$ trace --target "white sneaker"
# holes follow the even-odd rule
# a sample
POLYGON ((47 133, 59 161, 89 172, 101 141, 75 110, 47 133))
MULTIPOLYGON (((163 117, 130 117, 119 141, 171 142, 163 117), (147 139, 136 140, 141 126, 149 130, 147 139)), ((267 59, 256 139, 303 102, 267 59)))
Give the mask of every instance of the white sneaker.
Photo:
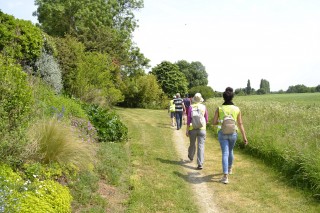
POLYGON ((221 182, 225 184, 229 183, 228 178, 229 177, 223 177, 220 179, 220 183, 221 182))

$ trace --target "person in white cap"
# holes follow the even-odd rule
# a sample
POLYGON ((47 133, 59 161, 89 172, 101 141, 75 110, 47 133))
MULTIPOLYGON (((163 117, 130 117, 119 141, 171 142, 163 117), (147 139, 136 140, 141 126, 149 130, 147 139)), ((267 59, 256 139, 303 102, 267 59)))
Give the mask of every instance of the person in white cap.
POLYGON ((196 150, 196 140, 197 142, 197 162, 198 166, 197 169, 199 170, 203 169, 204 159, 204 154, 206 134, 206 125, 208 122, 208 112, 206 107, 202 102, 204 101, 201 94, 200 93, 196 93, 193 98, 192 100, 192 104, 190 107, 187 118, 187 124, 186 135, 190 140, 190 144, 188 148, 188 157, 190 161, 194 161, 193 160, 196 150), (199 118, 199 123, 198 121, 196 122, 199 118))

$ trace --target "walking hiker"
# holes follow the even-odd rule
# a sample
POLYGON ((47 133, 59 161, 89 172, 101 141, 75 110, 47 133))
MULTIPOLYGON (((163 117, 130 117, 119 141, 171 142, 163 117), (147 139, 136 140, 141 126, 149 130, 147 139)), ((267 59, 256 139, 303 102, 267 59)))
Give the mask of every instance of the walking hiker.
POLYGON ((175 108, 174 99, 177 97, 174 95, 172 100, 170 100, 168 109, 168 113, 170 113, 171 122, 171 126, 174 127, 175 125, 175 108))
POLYGON ((175 116, 176 120, 177 130, 181 129, 182 125, 182 119, 183 113, 185 110, 185 105, 184 107, 183 99, 180 97, 180 93, 177 93, 176 96, 175 100, 174 98, 175 110, 175 116))
POLYGON ((232 168, 234 157, 233 151, 236 141, 238 137, 238 130, 239 128, 243 138, 243 143, 247 146, 248 142, 242 120, 241 112, 239 107, 235 106, 232 100, 234 96, 233 90, 231 87, 227 87, 223 93, 224 102, 221 107, 217 107, 213 120, 213 125, 217 125, 218 137, 222 153, 222 162, 223 176, 220 181, 225 184, 229 183, 228 176, 230 174, 232 174, 232 168), (232 120, 234 120, 234 127, 232 124, 232 120))
POLYGON ((187 118, 187 125, 186 136, 189 137, 190 143, 188 150, 188 157, 190 161, 194 161, 193 160, 196 150, 196 140, 197 142, 197 161, 198 167, 196 168, 200 170, 203 168, 204 160, 204 154, 206 134, 206 124, 208 121, 208 112, 206 107, 202 102, 204 101, 201 94, 200 93, 196 93, 193 98, 192 101, 192 105, 190 105, 190 107, 187 118), (197 122, 195 121, 198 120, 197 122))

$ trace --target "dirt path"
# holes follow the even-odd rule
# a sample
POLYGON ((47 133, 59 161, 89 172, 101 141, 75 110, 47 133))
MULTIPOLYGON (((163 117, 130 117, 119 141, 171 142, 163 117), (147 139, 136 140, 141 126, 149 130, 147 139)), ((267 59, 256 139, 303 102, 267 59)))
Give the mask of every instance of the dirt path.
POLYGON ((180 130, 173 129, 174 132, 173 137, 173 141, 175 142, 175 146, 178 154, 181 159, 185 159, 185 163, 184 166, 187 177, 188 183, 189 181, 194 192, 194 196, 196 200, 199 207, 200 213, 212 213, 219 212, 213 198, 215 193, 214 194, 214 189, 209 187, 206 182, 212 178, 210 175, 206 175, 203 171, 195 170, 196 166, 196 161, 190 162, 187 157, 187 153, 189 142, 189 138, 186 137, 185 132, 185 127, 180 130))

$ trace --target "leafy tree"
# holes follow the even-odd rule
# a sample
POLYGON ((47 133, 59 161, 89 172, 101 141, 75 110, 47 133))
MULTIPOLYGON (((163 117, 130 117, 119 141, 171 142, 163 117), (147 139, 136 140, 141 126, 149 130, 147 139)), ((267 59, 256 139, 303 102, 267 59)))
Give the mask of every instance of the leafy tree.
POLYGON ((0 50, 5 56, 9 56, 15 59, 22 65, 32 65, 40 55, 43 44, 43 39, 41 30, 35 26, 29 21, 17 19, 0 11, 0 50))
POLYGON ((258 89, 257 92, 258 95, 266 94, 266 92, 264 88, 260 88, 262 89, 258 89))
POLYGON ((246 88, 238 88, 236 89, 235 90, 235 94, 239 96, 243 96, 246 95, 246 88))
POLYGON ((306 93, 310 92, 310 89, 304 85, 303 84, 299 84, 294 86, 289 86, 288 90, 285 92, 290 93, 306 93))
POLYGON ((315 87, 315 91, 318 92, 320 92, 320 85, 319 85, 315 87))
POLYGON ((127 62, 123 68, 123 75, 129 76, 130 77, 146 75, 145 70, 146 69, 150 68, 149 62, 151 61, 145 57, 140 51, 141 50, 137 47, 132 46, 129 53, 129 57, 127 62))
POLYGON ((260 89, 263 89, 265 92, 265 94, 270 93, 270 85, 268 81, 264 79, 261 79, 260 85, 260 89))
POLYGON ((166 99, 164 94, 162 90, 159 86, 158 84, 155 76, 151 74, 147 75, 141 76, 139 76, 127 80, 127 84, 126 82, 127 87, 124 93, 125 97, 124 102, 120 105, 129 107, 152 108, 158 108, 156 109, 162 108, 163 103, 162 102, 166 99))
POLYGON ((62 75, 62 79, 64 90, 67 94, 72 95, 71 87, 76 78, 76 76, 78 64, 84 56, 85 54, 85 49, 84 45, 80 42, 78 42, 76 38, 69 36, 71 35, 66 35, 66 37, 64 38, 56 38, 55 42, 58 54, 57 55, 58 61, 61 69, 62 75))
POLYGON ((115 81, 117 81, 117 77, 119 74, 119 70, 115 67, 112 66, 112 60, 105 54, 94 52, 90 53, 86 53, 77 64, 77 68, 75 71, 75 78, 71 86, 71 93, 75 96, 88 103, 92 103, 100 105, 110 106, 118 102, 123 101, 123 96, 121 92, 115 85, 115 81))
POLYGON ((186 94, 188 90, 187 89, 188 82, 185 76, 182 72, 179 71, 179 67, 178 66, 167 61, 162 62, 152 69, 151 74, 155 75, 157 79, 157 81, 166 95, 169 97, 178 92, 182 94, 186 94))
POLYGON ((188 62, 184 60, 181 60, 175 63, 179 68, 180 71, 185 75, 188 82, 188 87, 189 89, 196 86, 206 86, 208 83, 208 75, 206 71, 204 66, 200 63, 202 62, 194 62, 188 63, 188 62))
POLYGON ((129 50, 131 46, 131 34, 137 26, 133 11, 143 7, 143 0, 77 0, 35 0, 35 3, 38 7, 34 15, 38 17, 38 20, 42 29, 50 35, 62 37, 67 34, 74 36, 84 43, 87 49, 91 51, 100 51, 105 52, 116 58, 115 61, 121 63, 127 59, 129 50))
POLYGON ((252 90, 251 86, 250 81, 248 78, 246 90, 246 94, 250 94, 251 92, 251 88, 252 90))
POLYGON ((205 101, 206 100, 210 98, 215 97, 215 93, 213 89, 209 86, 197 86, 192 88, 189 90, 189 94, 191 98, 192 97, 197 93, 201 93, 201 94, 205 101))

